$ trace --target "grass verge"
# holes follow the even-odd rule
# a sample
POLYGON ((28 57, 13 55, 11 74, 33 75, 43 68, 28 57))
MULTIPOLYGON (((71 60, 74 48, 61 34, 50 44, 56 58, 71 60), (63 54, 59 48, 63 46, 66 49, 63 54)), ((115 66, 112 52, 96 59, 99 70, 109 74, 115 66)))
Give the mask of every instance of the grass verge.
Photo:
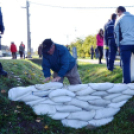
MULTIPOLYGON (((9 78, 0 77, 0 134, 133 134, 134 132, 134 98, 127 102, 127 103, 115 117, 113 122, 105 126, 91 130, 86 127, 86 128, 79 129, 77 130, 70 128, 63 127, 63 126, 60 121, 55 121, 50 118, 46 116, 39 116, 35 115, 30 107, 21 102, 13 102, 9 100, 8 101, 7 95, 8 97, 8 91, 11 87, 34 85, 32 84, 42 83, 43 79, 43 74, 41 70, 41 67, 28 60, 0 60, 0 61, 3 65, 5 70, 8 71, 9 77, 9 78)), ((96 82, 94 83, 107 82, 112 82, 117 83, 121 82, 122 76, 121 71, 122 70, 118 67, 117 66, 113 73, 109 72, 106 68, 105 65, 94 65, 86 63, 79 63, 78 68, 81 78, 83 83, 96 82)), ((65 81, 66 85, 68 82, 66 79, 65 81)))

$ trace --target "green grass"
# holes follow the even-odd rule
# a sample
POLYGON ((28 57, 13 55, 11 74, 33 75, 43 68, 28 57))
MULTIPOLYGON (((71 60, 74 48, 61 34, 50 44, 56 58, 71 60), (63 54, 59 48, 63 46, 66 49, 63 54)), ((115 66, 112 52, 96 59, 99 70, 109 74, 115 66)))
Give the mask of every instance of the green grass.
MULTIPOLYGON (((5 92, 7 93, 2 93, 0 92, 0 134, 133 134, 134 132, 134 98, 127 102, 127 103, 115 117, 113 121, 107 125, 102 127, 91 130, 87 128, 78 129, 78 130, 70 128, 63 127, 63 126, 60 121, 55 121, 50 118, 46 116, 39 116, 35 115, 30 107, 21 102, 13 102, 9 100, 8 101, 7 95, 8 97, 8 90, 13 87, 21 86, 25 86, 32 85, 38 83, 42 83, 44 78, 40 66, 30 61, 26 60, 0 60, 2 63, 5 69, 9 74, 9 78, 0 77, 0 91, 7 91, 5 92), (18 77, 13 77, 15 76, 19 76, 20 80, 18 80, 18 77), (40 122, 35 121, 38 119, 40 122)), ((122 76, 121 69, 117 66, 113 73, 109 72, 106 68, 105 65, 94 65, 86 63, 79 63, 79 65, 78 69, 83 83, 96 82, 112 82, 116 83, 121 82, 122 78, 122 76)), ((66 79, 65 81, 66 85, 68 82, 66 79)))

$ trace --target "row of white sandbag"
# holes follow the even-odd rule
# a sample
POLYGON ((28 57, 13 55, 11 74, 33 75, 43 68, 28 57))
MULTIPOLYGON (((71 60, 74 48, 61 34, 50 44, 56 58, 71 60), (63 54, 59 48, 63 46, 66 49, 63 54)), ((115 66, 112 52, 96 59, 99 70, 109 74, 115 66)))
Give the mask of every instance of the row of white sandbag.
MULTIPOLYGON (((75 85, 65 86, 65 88, 69 89, 69 90, 74 92, 82 90, 87 88, 90 87, 95 90, 106 91, 104 90, 108 90, 110 91, 107 92, 117 92, 118 90, 121 91, 125 90, 129 88, 133 90, 134 90, 134 85, 133 83, 129 84, 121 84, 105 83, 90 83, 88 84, 81 84, 75 85), (109 89, 112 89, 110 90, 109 89)), ((54 82, 49 82, 51 83, 41 84, 36 84, 35 87, 39 90, 44 90, 55 89, 59 89, 63 88, 63 84, 62 83, 54 82)))

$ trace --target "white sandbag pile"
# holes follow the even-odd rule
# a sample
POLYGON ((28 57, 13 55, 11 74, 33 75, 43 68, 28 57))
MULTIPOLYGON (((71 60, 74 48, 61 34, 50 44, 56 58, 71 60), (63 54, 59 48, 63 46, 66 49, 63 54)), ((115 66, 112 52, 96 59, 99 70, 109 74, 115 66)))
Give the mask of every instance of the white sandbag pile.
POLYGON ((76 129, 84 127, 88 125, 96 127, 99 127, 105 125, 109 123, 114 119, 114 115, 118 113, 119 112, 121 107, 134 95, 134 84, 127 84, 129 85, 124 84, 102 83, 94 83, 84 84, 64 86, 60 83, 52 82, 51 83, 43 84, 38 84, 34 86, 13 88, 9 90, 8 95, 9 99, 13 101, 22 101, 33 108, 34 112, 38 115, 47 115, 53 119, 56 120, 61 120, 62 124, 67 127, 77 128, 76 129))

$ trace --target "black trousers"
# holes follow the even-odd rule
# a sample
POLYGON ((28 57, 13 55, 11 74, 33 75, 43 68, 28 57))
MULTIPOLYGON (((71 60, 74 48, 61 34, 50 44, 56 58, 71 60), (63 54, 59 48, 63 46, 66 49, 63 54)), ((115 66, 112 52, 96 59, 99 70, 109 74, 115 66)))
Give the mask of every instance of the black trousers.
POLYGON ((99 57, 99 63, 101 63, 101 60, 103 56, 103 46, 98 46, 99 54, 100 54, 99 57))
POLYGON ((108 42, 109 49, 108 60, 108 70, 109 70, 113 71, 114 67, 114 63, 116 56, 117 47, 115 43, 115 40, 113 39, 109 39, 108 42))
POLYGON ((17 59, 16 52, 12 52, 12 57, 13 59, 17 59))

